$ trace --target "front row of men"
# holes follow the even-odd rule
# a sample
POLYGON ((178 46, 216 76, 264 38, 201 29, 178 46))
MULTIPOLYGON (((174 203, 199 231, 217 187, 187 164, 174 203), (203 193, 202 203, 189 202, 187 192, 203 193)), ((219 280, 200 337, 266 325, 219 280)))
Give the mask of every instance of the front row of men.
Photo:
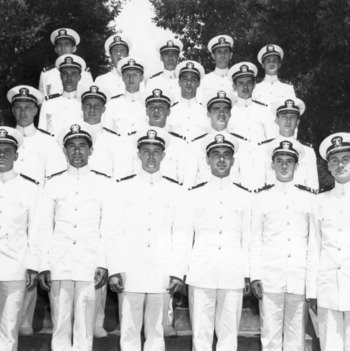
POLYGON ((321 350, 350 350, 350 308, 347 296, 349 288, 349 236, 347 231, 350 175, 350 133, 332 134, 321 143, 320 152, 335 180, 335 188, 316 196, 294 181, 294 174, 304 154, 301 144, 295 140, 277 140, 271 143, 266 151, 276 175, 276 185, 267 186, 253 197, 229 178, 240 143, 230 134, 222 132, 207 135, 202 142, 202 149, 211 170, 211 179, 187 192, 176 182, 160 174, 160 166, 169 143, 169 134, 163 128, 149 127, 137 133, 134 139, 134 145, 141 163, 141 169, 138 174, 113 184, 109 178, 90 170, 88 163, 96 137, 94 129, 83 121, 69 123, 60 131, 58 138, 68 161, 68 169, 50 178, 41 194, 41 188, 25 176, 18 175, 12 168, 24 139, 16 129, 0 127, 0 173, 1 259, 5 268, 0 278, 1 302, 0 350, 15 350, 25 289, 35 285, 38 275, 41 286, 50 292, 53 327, 52 350, 92 350, 96 300, 108 278, 111 290, 119 294, 121 313, 121 348, 128 351, 141 350, 140 332, 144 322, 145 343, 144 350, 164 350, 162 320, 165 295, 180 291, 186 281, 189 287, 194 350, 211 350, 214 330, 218 338, 217 350, 236 349, 243 294, 253 292, 261 301, 262 343, 265 350, 303 350, 304 341, 305 301, 309 301, 314 309, 318 305, 321 350))

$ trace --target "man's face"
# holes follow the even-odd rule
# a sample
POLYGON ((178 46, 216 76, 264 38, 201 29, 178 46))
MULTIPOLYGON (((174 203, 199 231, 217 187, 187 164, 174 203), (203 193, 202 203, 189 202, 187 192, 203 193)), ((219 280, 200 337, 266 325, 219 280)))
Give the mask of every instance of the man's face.
POLYGON ((190 99, 195 97, 196 95, 197 90, 200 84, 200 80, 197 74, 192 72, 185 72, 183 73, 182 73, 179 79, 179 85, 181 89, 181 94, 183 98, 190 99))
POLYGON ((164 65, 164 69, 167 70, 171 71, 175 70, 178 60, 179 56, 179 52, 175 50, 166 50, 161 53, 161 61, 162 61, 164 65))
POLYGON ((88 158, 92 155, 93 148, 89 146, 89 144, 85 138, 75 138, 69 140, 66 144, 64 148, 64 152, 68 161, 70 165, 76 168, 80 168, 86 166, 88 163, 88 158))
POLYGON ((63 87, 65 92, 71 92, 77 90, 77 85, 81 78, 81 72, 78 68, 70 67, 65 67, 60 70, 60 75, 62 82, 63 87))
POLYGON ((0 143, 0 173, 8 172, 9 171, 13 169, 14 162, 18 159, 18 155, 17 151, 14 145, 4 143, 0 143))
POLYGON ((213 104, 208 112, 208 116, 211 120, 211 124, 212 128, 218 131, 220 131, 226 129, 228 124, 229 119, 231 116, 231 110, 230 105, 224 102, 218 102, 213 104))
POLYGON ((272 168, 275 172, 276 176, 276 179, 281 182, 288 182, 292 181, 294 177, 294 173, 297 168, 298 164, 295 157, 288 155, 276 155, 273 160, 272 164, 272 168))
POLYGON ((211 167, 211 172, 214 176, 222 178, 228 176, 234 163, 233 151, 228 147, 223 146, 221 147, 216 147, 210 151, 209 156, 207 156, 207 164, 211 167))
POLYGON ((279 70, 281 66, 281 61, 279 56, 277 55, 270 55, 263 60, 262 66, 264 69, 266 74, 271 75, 277 75, 279 70))
POLYGON ((278 113, 277 117, 275 121, 278 124, 279 128, 279 134, 285 137, 290 137, 294 135, 295 130, 298 126, 300 121, 299 119, 299 115, 297 113, 293 112, 285 111, 287 112, 278 113))
POLYGON ((146 109, 146 113, 149 118, 149 122, 150 126, 154 126, 162 128, 165 126, 167 118, 168 117, 170 113, 170 109, 168 104, 164 102, 152 102, 148 104, 146 109))
POLYGON ((164 151, 162 147, 158 145, 146 144, 141 144, 140 148, 139 146, 138 157, 140 158, 143 170, 151 174, 156 172, 159 170, 161 162, 163 159, 165 155, 164 151))
POLYGON ((112 63, 114 67, 117 67, 117 65, 120 60, 128 55, 128 50, 126 46, 118 44, 118 45, 113 46, 111 50, 110 51, 110 55, 112 63))
POLYGON ((224 69, 228 68, 230 59, 231 59, 233 54, 230 48, 224 47, 226 48, 219 48, 215 49, 213 53, 212 52, 212 57, 214 60, 217 68, 224 69))
POLYGON ((84 121, 90 124, 90 125, 94 125, 100 123, 102 115, 105 111, 105 105, 103 101, 102 103, 102 100, 95 98, 86 98, 82 103, 82 109, 84 117, 84 121))
POLYGON ((59 57, 65 54, 72 54, 76 51, 76 47, 71 40, 70 40, 66 38, 60 38, 62 39, 58 39, 55 44, 55 51, 59 57))
POLYGON ((337 183, 345 183, 350 181, 350 151, 341 151, 343 152, 338 152, 330 156, 328 160, 328 168, 337 183))
POLYGON ((247 99, 251 98, 253 90, 255 86, 255 80, 251 77, 238 77, 233 83, 233 88, 237 93, 238 97, 242 98, 243 99, 247 99))
POLYGON ((38 111, 38 109, 37 105, 33 102, 19 101, 15 101, 12 106, 12 112, 16 120, 16 122, 19 126, 23 127, 27 127, 33 123, 34 118, 38 111))
POLYGON ((123 71, 122 76, 126 89, 127 92, 133 93, 138 92, 140 88, 140 83, 141 83, 143 79, 143 75, 140 70, 131 69, 127 69, 123 71))

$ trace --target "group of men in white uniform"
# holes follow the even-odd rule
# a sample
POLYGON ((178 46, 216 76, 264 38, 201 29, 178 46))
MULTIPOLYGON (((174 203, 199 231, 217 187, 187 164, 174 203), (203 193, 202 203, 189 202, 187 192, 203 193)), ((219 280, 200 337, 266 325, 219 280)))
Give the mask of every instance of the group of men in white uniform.
POLYGON ((146 62, 130 54, 131 42, 125 35, 115 34, 106 40, 105 49, 113 66, 110 72, 93 80, 82 58, 74 54, 81 37, 69 28, 60 28, 50 35, 58 56, 54 67, 43 70, 38 89, 23 85, 12 88, 7 94, 16 123, 16 128, 0 127, 0 256, 5 268, 0 276, 0 349, 17 350, 18 334, 31 335, 37 282, 49 293, 53 326, 52 350, 92 350, 93 337, 108 336, 103 326, 107 284, 118 295, 121 332, 120 344, 123 351, 141 351, 141 330, 144 325, 144 351, 165 350, 164 335, 171 331, 171 294, 183 291, 187 283, 193 338, 193 351, 212 350, 214 331, 217 337, 216 350, 236 350, 243 295, 254 294, 260 301, 262 350, 304 350, 306 317, 309 304, 318 313, 321 350, 350 350, 350 303, 348 298, 350 262, 347 204, 349 200, 350 168, 350 133, 337 133, 329 136, 321 143, 320 152, 335 180, 335 186, 317 195, 319 188, 315 153, 310 145, 295 138, 306 105, 295 96, 293 86, 279 81, 278 74, 284 54, 279 45, 266 45, 259 51, 258 59, 266 74, 262 82, 257 83, 257 68, 252 62, 239 62, 229 68, 234 43, 230 36, 220 34, 209 41, 208 49, 217 66, 213 72, 206 74, 201 64, 193 60, 178 62, 183 46, 180 40, 171 37, 157 45, 165 71, 153 75, 145 85, 146 62), (33 124, 40 107, 39 129, 33 124))

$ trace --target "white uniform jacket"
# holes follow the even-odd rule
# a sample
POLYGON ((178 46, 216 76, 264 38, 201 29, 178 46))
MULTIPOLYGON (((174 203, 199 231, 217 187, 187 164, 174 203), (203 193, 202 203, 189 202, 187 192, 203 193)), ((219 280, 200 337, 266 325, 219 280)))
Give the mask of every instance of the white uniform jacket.
POLYGON ((103 175, 98 175, 89 170, 88 166, 79 169, 69 166, 67 171, 53 177, 46 182, 43 199, 40 208, 39 237, 40 271, 51 270, 51 280, 93 281, 96 267, 106 268, 105 258, 104 243, 101 233, 100 224, 103 218, 105 209, 107 205, 107 198, 111 193, 111 181, 103 175))
POLYGON ((47 132, 42 130, 38 130, 33 124, 24 128, 17 125, 16 128, 24 137, 24 141, 18 152, 18 158, 14 165, 14 168, 17 173, 22 173, 32 178, 43 186, 45 182, 46 177, 64 170, 67 168, 67 163, 66 158, 61 148, 55 138, 47 132))
POLYGON ((231 182, 230 177, 220 178, 213 176, 207 183, 192 189, 189 193, 189 207, 186 218, 186 227, 188 232, 190 250, 186 283, 196 287, 212 289, 239 289, 244 287, 244 278, 249 276, 249 258, 248 249, 250 234, 251 210, 250 201, 252 195, 231 182))
POLYGON ((113 67, 111 71, 96 77, 95 82, 95 83, 105 87, 108 88, 111 94, 111 97, 114 97, 118 95, 126 93, 125 92, 125 85, 121 75, 115 67, 113 67))
POLYGON ((76 99, 76 91, 69 93, 65 92, 60 96, 53 96, 43 103, 41 109, 39 119, 38 127, 51 133, 56 135, 63 126, 73 119, 79 119, 83 120, 83 118, 81 106, 81 102, 76 99))
POLYGON ((173 276, 183 279, 185 273, 187 241, 183 227, 183 214, 185 210, 183 200, 183 190, 181 186, 161 176, 159 172, 151 174, 141 170, 138 175, 117 183, 112 198, 114 202, 111 215, 114 221, 113 230, 108 230, 109 234, 106 240, 108 269, 110 275, 126 272, 125 292, 144 293, 165 293, 169 283, 169 277, 173 276))
POLYGON ((280 293, 305 294, 307 268, 312 266, 312 257, 308 252, 308 248, 315 229, 311 219, 312 203, 315 195, 308 191, 300 189, 293 181, 285 183, 278 182, 273 186, 267 187, 254 197, 252 209, 252 233, 250 247, 250 267, 251 281, 261 280, 265 293, 280 293))
POLYGON ((317 278, 317 283, 315 276, 311 275, 308 278, 310 285, 308 292, 308 297, 313 298, 317 297, 318 306, 329 309, 340 311, 350 311, 350 301, 349 297, 350 285, 350 217, 349 213, 350 197, 350 182, 343 184, 336 183, 332 190, 316 195, 315 211, 316 233, 316 254, 315 265, 318 269, 317 278))
POLYGON ((40 195, 40 188, 33 182, 17 174, 12 170, 8 172, 0 173, 0 260, 2 268, 0 274, 0 281, 6 281, 25 280, 26 269, 38 270, 37 243, 37 233, 36 218, 37 202, 40 195))
POLYGON ((257 83, 255 87, 252 95, 254 100, 256 100, 266 104, 270 106, 275 100, 283 99, 285 97, 295 97, 295 93, 293 85, 284 82, 279 79, 277 75, 274 76, 266 75, 263 81, 259 83, 257 83))
MULTIPOLYGON (((47 69, 45 67, 41 73, 39 81, 39 89, 46 99, 51 95, 58 94, 63 94, 63 87, 61 79, 59 70, 54 66, 47 69)), ((85 68, 87 69, 81 73, 81 79, 78 84, 84 86, 91 84, 93 81, 89 68, 85 68)))

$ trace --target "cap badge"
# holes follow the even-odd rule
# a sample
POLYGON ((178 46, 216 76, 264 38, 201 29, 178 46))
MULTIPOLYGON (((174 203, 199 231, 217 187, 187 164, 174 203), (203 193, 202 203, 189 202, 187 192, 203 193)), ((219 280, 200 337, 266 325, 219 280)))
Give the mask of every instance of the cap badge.
POLYGON ((154 89, 153 92, 153 96, 156 97, 160 97, 162 93, 163 92, 159 89, 154 89))
POLYGON ((157 132, 154 130, 149 130, 147 133, 148 140, 149 139, 155 139, 156 135, 157 137, 157 132))
POLYGON ((247 72, 248 70, 248 66, 247 65, 244 65, 240 66, 241 73, 242 72, 247 72))
POLYGON ((135 60, 134 59, 130 59, 128 62, 128 63, 130 66, 134 66, 135 64, 135 60))
POLYGON ((186 65, 188 69, 193 69, 194 67, 194 63, 192 62, 188 62, 186 65))
POLYGON ((218 95, 218 97, 222 99, 225 98, 226 98, 226 93, 223 91, 219 91, 217 95, 218 95))
POLYGON ((334 147, 340 147, 342 145, 343 139, 343 138, 339 136, 335 136, 331 141, 334 147))
POLYGON ((90 88, 90 92, 96 94, 98 92, 99 88, 96 86, 91 86, 90 88))
POLYGON ((61 31, 60 29, 58 34, 59 36, 63 36, 67 35, 67 31, 65 29, 61 29, 61 31))
POLYGON ((0 138, 6 138, 8 134, 8 132, 4 129, 0 129, 0 138))
POLYGON ((169 47, 173 47, 174 46, 174 42, 172 40, 168 40, 167 42, 167 46, 169 47))
POLYGON ((27 96, 29 94, 29 90, 26 88, 21 88, 20 91, 19 90, 21 96, 27 96))
POLYGON ((287 149, 287 150, 291 149, 292 145, 292 143, 288 141, 284 141, 281 143, 282 149, 287 149))
POLYGON ((267 52, 271 52, 275 51, 274 46, 272 45, 268 45, 267 48, 267 52))
POLYGON ((222 44, 226 43, 226 41, 225 37, 220 37, 219 39, 219 43, 222 44))
POLYGON ((70 127, 71 132, 75 134, 80 132, 81 128, 78 124, 75 124, 70 127))
POLYGON ((286 107, 289 108, 294 108, 294 101, 292 100, 286 100, 285 103, 286 107))
POLYGON ((219 143, 223 143, 225 139, 223 135, 221 134, 219 134, 215 136, 215 139, 216 143, 221 144, 219 143))
POLYGON ((65 59, 65 63, 68 64, 72 64, 73 62, 73 58, 71 57, 66 57, 65 59))
POLYGON ((114 42, 121 42, 121 37, 119 36, 115 36, 114 38, 114 42))

